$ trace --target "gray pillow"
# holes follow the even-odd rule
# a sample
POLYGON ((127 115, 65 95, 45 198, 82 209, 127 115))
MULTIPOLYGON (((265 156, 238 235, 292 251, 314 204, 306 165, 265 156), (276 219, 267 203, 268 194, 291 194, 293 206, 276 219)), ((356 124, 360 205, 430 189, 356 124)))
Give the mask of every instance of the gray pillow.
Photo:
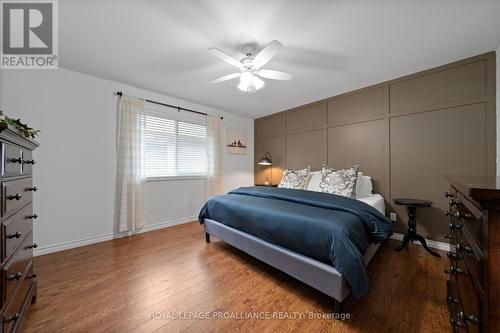
POLYGON ((356 196, 356 183, 358 175, 359 165, 356 165, 349 168, 341 170, 337 170, 324 166, 323 166, 321 174, 320 190, 323 192, 334 194, 354 199, 356 196))
POLYGON ((278 187, 283 188, 298 189, 303 190, 307 183, 310 170, 309 166, 303 169, 298 170, 285 169, 281 180, 278 187))

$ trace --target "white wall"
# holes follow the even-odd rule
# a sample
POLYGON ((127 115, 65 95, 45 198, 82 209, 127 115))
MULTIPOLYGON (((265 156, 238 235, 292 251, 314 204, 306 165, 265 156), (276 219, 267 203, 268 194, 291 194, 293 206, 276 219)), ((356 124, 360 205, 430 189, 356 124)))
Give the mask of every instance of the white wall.
MULTIPOLYGON (((116 155, 115 146, 116 97, 111 92, 119 90, 126 93, 223 116, 224 136, 226 127, 246 129, 249 146, 247 155, 224 155, 225 190, 253 184, 253 120, 126 85, 63 69, 55 70, 0 70, 0 106, 9 116, 18 118, 41 131, 39 138, 40 146, 35 153, 36 163, 33 182, 40 188, 35 197, 35 210, 40 216, 34 227, 34 239, 39 245, 38 254, 107 239, 113 237, 113 223, 116 155)), ((148 182, 149 214, 147 230, 195 219, 204 201, 204 179, 162 181, 148 182)))

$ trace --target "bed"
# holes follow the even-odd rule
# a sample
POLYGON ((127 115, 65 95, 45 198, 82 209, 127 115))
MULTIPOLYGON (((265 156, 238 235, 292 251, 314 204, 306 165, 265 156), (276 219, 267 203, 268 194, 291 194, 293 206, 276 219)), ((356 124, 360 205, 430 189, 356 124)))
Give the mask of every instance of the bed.
POLYGON ((199 221, 203 224, 206 235, 206 241, 210 243, 210 234, 301 281, 335 299, 335 312, 341 312, 342 301, 352 292, 357 297, 363 296, 367 291, 368 285, 365 267, 370 261, 380 245, 392 234, 392 224, 384 215, 384 199, 378 194, 367 196, 356 200, 325 193, 274 188, 250 187, 236 189, 225 195, 210 199, 200 213, 199 221), (289 232, 286 228, 300 228, 289 232), (331 220, 340 221, 333 224, 331 220), (288 231, 293 237, 288 237, 288 231), (313 234, 317 229, 318 235, 313 234), (341 230, 337 225, 343 226, 341 230))

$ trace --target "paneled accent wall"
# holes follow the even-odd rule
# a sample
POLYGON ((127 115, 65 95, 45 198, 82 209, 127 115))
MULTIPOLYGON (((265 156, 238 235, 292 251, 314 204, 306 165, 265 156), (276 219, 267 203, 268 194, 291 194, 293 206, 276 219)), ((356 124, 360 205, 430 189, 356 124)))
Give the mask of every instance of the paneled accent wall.
MULTIPOLYGON (((446 218, 442 215, 448 204, 443 195, 448 186, 442 177, 443 174, 496 175, 496 75, 495 52, 485 54, 333 97, 255 120, 255 162, 267 151, 273 156, 272 183, 279 183, 284 167, 296 169, 309 165, 313 171, 320 170, 323 163, 339 169, 359 163, 362 172, 372 177, 375 192, 385 196, 387 212, 396 212, 398 216, 396 231, 403 232, 406 228, 406 211, 391 203, 394 197, 410 197, 427 199, 434 202, 434 208, 417 211, 419 232, 432 239, 442 240, 442 236, 447 230, 446 218)), ((266 175, 266 168, 255 163, 255 182, 262 183, 266 175)))

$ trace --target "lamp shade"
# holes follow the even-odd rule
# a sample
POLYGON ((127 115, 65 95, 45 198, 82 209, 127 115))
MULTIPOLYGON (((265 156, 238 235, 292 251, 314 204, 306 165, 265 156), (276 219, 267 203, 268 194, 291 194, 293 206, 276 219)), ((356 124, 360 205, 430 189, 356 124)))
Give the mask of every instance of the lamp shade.
POLYGON ((266 152, 264 156, 258 162, 259 165, 262 165, 267 166, 272 165, 272 159, 270 153, 266 152))

